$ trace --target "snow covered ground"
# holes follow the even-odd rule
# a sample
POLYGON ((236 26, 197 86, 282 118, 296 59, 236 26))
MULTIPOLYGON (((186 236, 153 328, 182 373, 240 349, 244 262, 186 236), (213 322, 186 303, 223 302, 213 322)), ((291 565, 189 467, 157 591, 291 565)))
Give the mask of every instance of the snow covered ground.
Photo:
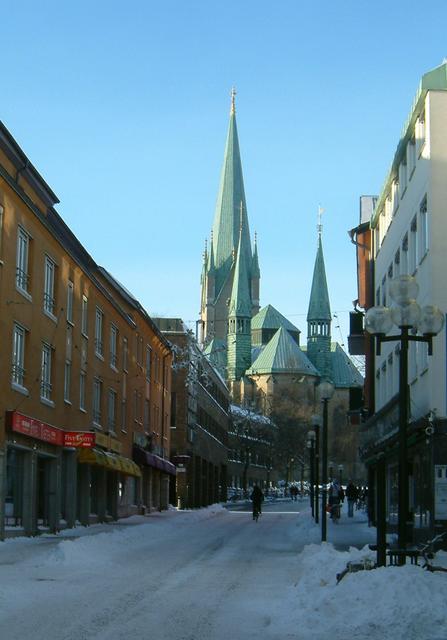
MULTIPOLYGON (((319 544, 320 529, 311 521, 306 501, 292 507, 287 503, 268 507, 257 524, 253 522, 248 512, 229 511, 218 505, 194 512, 171 511, 146 517, 136 516, 113 525, 103 525, 66 531, 56 536, 44 536, 34 539, 21 538, 0 543, 0 639, 5 640, 114 640, 138 638, 156 640, 217 640, 230 639, 282 640, 294 638, 298 640, 369 639, 447 640, 447 573, 427 573, 417 566, 391 567, 349 574, 337 585, 335 576, 349 561, 375 555, 366 547, 339 551, 353 544, 363 545, 374 540, 374 529, 368 528, 364 515, 358 512, 351 521, 344 514, 339 525, 328 524, 329 543, 319 544)), ((439 552, 436 557, 447 563, 447 554, 439 552)))

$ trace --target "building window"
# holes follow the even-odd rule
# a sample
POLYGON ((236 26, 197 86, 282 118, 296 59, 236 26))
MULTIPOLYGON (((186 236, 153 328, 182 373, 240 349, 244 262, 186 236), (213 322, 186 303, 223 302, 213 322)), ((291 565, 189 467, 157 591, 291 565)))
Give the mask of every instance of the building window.
POLYGON ((55 289, 55 281, 56 265, 54 261, 47 256, 45 256, 44 279, 44 294, 43 305, 44 311, 54 317, 55 303, 54 291, 55 289))
POLYGON ((25 380, 25 371, 24 367, 25 353, 25 336, 26 332, 24 328, 17 324, 14 324, 13 333, 13 342, 12 365, 12 383, 23 388, 25 380))
POLYGON ((137 364, 141 366, 143 366, 143 338, 137 334, 136 335, 136 354, 137 364))
POLYGON ((95 378, 93 386, 93 422, 98 425, 101 425, 101 412, 102 390, 102 382, 99 378, 95 378))
POLYGON ((382 284, 381 289, 382 297, 381 304, 384 306, 386 306, 387 302, 387 294, 386 279, 386 275, 385 275, 382 280, 382 284))
POLYGON ((29 281, 28 268, 30 248, 30 244, 31 240, 29 234, 20 227, 18 230, 17 249, 16 272, 16 284, 17 288, 29 294, 29 281))
POLYGON ((118 361, 117 351, 118 347, 118 330, 115 325, 111 325, 110 336, 110 366, 115 369, 117 369, 118 361))
POLYGON ((102 358, 104 350, 103 341, 103 313, 100 308, 96 307, 95 322, 95 351, 96 355, 102 358))
POLYGON ((4 209, 2 205, 0 205, 0 257, 2 256, 3 252, 3 235, 4 215, 4 209))
POLYGON ((83 335, 87 337, 88 337, 88 298, 84 295, 82 296, 81 323, 81 330, 83 335))
POLYGON ((43 343, 42 347, 41 370, 41 388, 40 395, 43 400, 51 401, 52 389, 51 378, 52 380, 52 349, 50 345, 43 343))
POLYGON ((409 141, 407 149, 408 163, 408 168, 409 178, 410 180, 415 169, 416 163, 416 145, 415 136, 414 133, 409 141))
POLYGON ((417 143, 417 154, 420 154, 425 141, 425 108, 419 116, 416 123, 417 143))
POLYGON ((417 265, 418 247, 417 222, 417 216, 415 215, 412 220, 410 228, 409 249, 409 272, 412 276, 416 270, 417 265))
POLYGON ((123 368, 124 372, 128 372, 128 340, 127 338, 123 338, 123 368))
POLYGON ((79 406, 80 410, 85 411, 86 411, 86 373, 82 371, 80 373, 80 385, 79 406))
POLYGON ((128 431, 127 430, 127 402, 126 398, 123 398, 121 404, 121 430, 124 432, 128 431))
POLYGON ((381 305, 381 297, 380 292, 380 288, 379 286, 376 290, 376 305, 379 306, 381 305))
POLYGON ((403 239, 401 250, 402 248, 401 255, 400 263, 401 265, 401 274, 408 274, 409 259, 408 258, 408 233, 406 233, 403 239))
POLYGON ((142 423, 142 408, 141 404, 142 400, 142 396, 141 393, 136 390, 134 390, 134 420, 137 422, 142 423))
POLYGON ((70 394, 71 386, 71 363, 70 361, 66 361, 65 365, 64 380, 64 401, 70 403, 71 393, 70 394))
POLYGON ((427 200, 427 196, 424 197, 420 205, 419 218, 419 223, 418 227, 419 231, 419 263, 424 258, 429 249, 428 244, 428 223, 427 200))
POLYGON ((149 433, 150 427, 150 404, 148 399, 144 399, 144 421, 143 423, 145 432, 149 433))
POLYGON ((394 276, 396 277, 400 275, 400 249, 398 249, 395 254, 394 261, 394 276))
POLYGON ((405 193, 407 186, 407 167, 406 160, 405 160, 403 161, 402 161, 399 167, 399 176, 400 194, 401 199, 405 193))
POLYGON ((151 377, 151 357, 152 351, 151 349, 148 345, 146 348, 146 380, 149 381, 151 377))
POLYGON ((113 389, 109 389, 108 398, 108 430, 114 432, 115 432, 116 428, 116 412, 117 394, 113 389))
POLYGON ((67 287, 67 302, 66 317, 67 321, 73 324, 73 305, 74 291, 74 287, 73 282, 69 281, 68 280, 67 287))

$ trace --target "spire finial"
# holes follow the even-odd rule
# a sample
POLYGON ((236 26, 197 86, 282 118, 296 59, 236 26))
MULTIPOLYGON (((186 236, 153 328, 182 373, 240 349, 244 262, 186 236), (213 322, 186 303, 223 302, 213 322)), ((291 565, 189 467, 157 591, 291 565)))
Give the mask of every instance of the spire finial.
POLYGON ((236 89, 233 87, 232 86, 231 93, 231 106, 230 115, 234 115, 236 113, 235 104, 236 89))
POLYGON ((325 210, 319 204, 318 206, 318 223, 317 225, 318 237, 320 240, 322 233, 322 214, 323 214, 325 210))

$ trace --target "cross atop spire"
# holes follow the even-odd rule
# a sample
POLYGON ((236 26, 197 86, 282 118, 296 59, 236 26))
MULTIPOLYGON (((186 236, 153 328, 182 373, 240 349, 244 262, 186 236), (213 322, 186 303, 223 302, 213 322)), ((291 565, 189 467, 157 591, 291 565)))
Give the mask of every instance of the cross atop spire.
POLYGON ((232 115, 236 113, 235 105, 236 89, 233 87, 232 87, 230 95, 231 95, 231 104, 230 115, 232 115))
POLYGON ((325 210, 319 204, 318 206, 318 223, 317 225, 318 237, 320 240, 322 233, 322 214, 323 214, 325 210))

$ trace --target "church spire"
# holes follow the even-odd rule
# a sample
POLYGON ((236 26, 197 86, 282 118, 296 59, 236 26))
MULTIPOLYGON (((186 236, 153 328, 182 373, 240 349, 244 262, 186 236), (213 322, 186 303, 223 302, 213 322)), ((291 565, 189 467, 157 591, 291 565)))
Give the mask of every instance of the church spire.
POLYGON ((235 265, 233 282, 228 315, 228 350, 227 354, 228 368, 228 380, 233 381, 240 380, 251 363, 251 326, 252 304, 249 286, 249 275, 243 253, 243 240, 244 226, 243 207, 241 202, 240 219, 240 232, 235 265))
POLYGON ((213 244, 216 273, 216 292, 219 293, 228 277, 231 269, 233 248, 238 245, 240 225, 240 203, 243 207, 243 218, 242 257, 246 262, 250 271, 252 256, 243 177, 236 120, 235 99, 236 92, 233 88, 231 95, 231 102, 230 119, 218 195, 216 205, 213 229, 213 244))
POLYGON ((330 362, 331 338, 331 314, 325 268, 322 245, 322 230, 321 217, 323 210, 319 206, 318 213, 318 240, 317 253, 314 268, 311 292, 307 317, 308 325, 308 356, 323 377, 331 377, 330 362))

